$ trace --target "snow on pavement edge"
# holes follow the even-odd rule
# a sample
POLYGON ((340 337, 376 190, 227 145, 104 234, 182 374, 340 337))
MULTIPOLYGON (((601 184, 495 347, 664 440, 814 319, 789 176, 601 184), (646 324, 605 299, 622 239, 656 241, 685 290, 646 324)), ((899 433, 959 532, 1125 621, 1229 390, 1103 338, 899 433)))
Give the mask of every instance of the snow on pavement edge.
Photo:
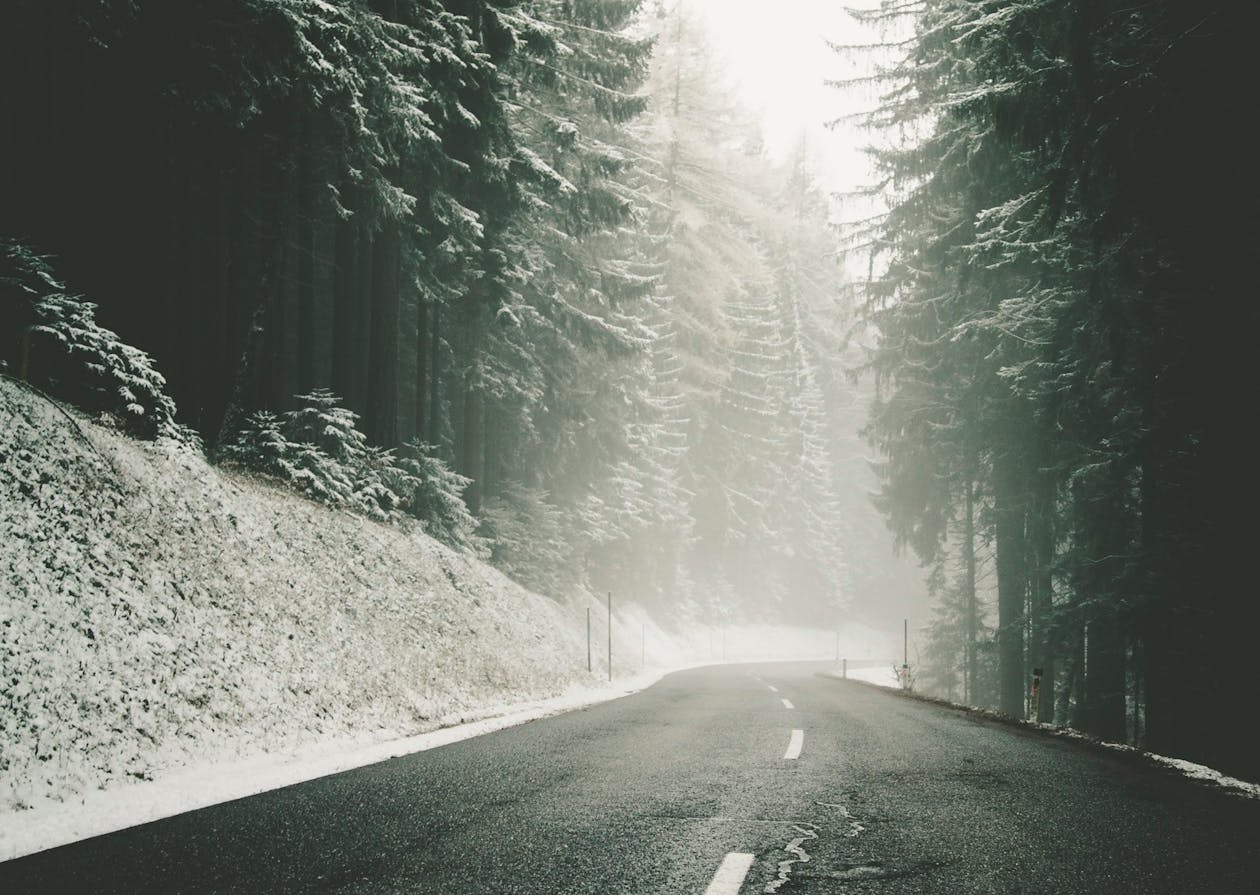
POLYGON ((412 736, 382 740, 380 735, 315 744, 295 751, 266 754, 237 761, 182 768, 156 778, 104 791, 92 791, 71 802, 48 801, 25 811, 0 814, 0 862, 190 811, 443 746, 640 692, 678 668, 653 670, 603 688, 575 687, 559 697, 495 707, 484 718, 412 736))

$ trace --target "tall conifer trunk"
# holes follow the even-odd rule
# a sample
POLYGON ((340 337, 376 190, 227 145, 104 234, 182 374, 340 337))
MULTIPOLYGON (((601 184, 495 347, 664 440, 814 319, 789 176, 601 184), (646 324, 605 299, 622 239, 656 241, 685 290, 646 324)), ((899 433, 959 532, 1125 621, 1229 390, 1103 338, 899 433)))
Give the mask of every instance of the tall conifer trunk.
POLYGON ((346 396, 346 405, 365 418, 369 412, 369 391, 372 323, 373 319, 374 273, 373 264, 375 235, 365 228, 358 230, 356 245, 356 265, 355 298, 352 308, 356 316, 351 345, 351 390, 346 396))
POLYGON ((1081 723, 1084 728, 1106 739, 1123 741, 1126 730, 1126 637, 1121 627, 1120 607, 1130 602, 1132 589, 1128 553, 1131 546, 1126 524, 1132 517, 1127 508, 1128 479, 1120 462, 1113 460, 1103 496, 1095 499, 1090 519, 1092 556, 1082 578, 1093 599, 1085 606, 1088 637, 1088 662, 1081 723))
POLYGON ((1021 718, 1024 713, 1024 614, 1026 590, 1026 577, 1024 567, 1024 509, 1021 504, 1019 464, 1009 444, 994 460, 993 487, 994 491, 995 560, 998 594, 998 666, 1000 711, 1021 718))
POLYGON ((442 435, 441 368, 441 356, 440 349, 441 341, 440 326, 442 318, 442 306, 435 303, 432 309, 430 327, 430 348, 428 359, 430 363, 428 427, 426 441, 435 447, 440 446, 442 435))
POLYGON ((415 439, 422 440, 427 429, 426 422, 426 410, 428 403, 428 355, 429 345, 428 304, 422 297, 418 297, 416 303, 416 363, 414 422, 412 435, 415 439))
POLYGON ((1084 692, 1085 705, 1081 724, 1083 728, 1107 740, 1119 742, 1124 741, 1126 732, 1125 669, 1125 641, 1114 605, 1103 604, 1096 607, 1095 614, 1089 625, 1089 663, 1084 692))
POLYGON ((304 138, 298 148, 297 199, 295 230, 298 320, 297 379, 299 392, 306 394, 315 387, 315 239, 314 234, 315 196, 314 157, 316 152, 309 116, 303 116, 298 128, 304 138))
MULTIPOLYGON (((347 405, 355 408, 354 368, 354 345, 359 316, 355 309, 356 297, 357 250, 356 226, 353 220, 338 216, 334 229, 332 354, 331 375, 332 390, 343 398, 347 405)), ((348 190, 342 189, 342 202, 348 201, 348 190)))
POLYGON ((975 512, 975 484, 973 472, 968 471, 965 486, 963 546, 965 618, 965 644, 964 669, 965 701, 975 701, 977 690, 977 642, 979 623, 976 587, 975 512))
POLYGON ((470 382, 465 386, 463 408, 463 428, 461 473, 472 480, 465 493, 464 498, 469 510, 475 514, 480 512, 483 489, 484 467, 484 398, 480 384, 470 382))
POLYGON ((384 447, 394 447, 398 441, 398 397, 397 393, 398 333, 400 318, 400 263, 399 224, 394 221, 385 221, 377 234, 372 251, 373 283, 369 357, 366 432, 375 443, 384 447))
POLYGON ((1053 598, 1052 565, 1054 557, 1054 484, 1048 472, 1038 470, 1035 474, 1034 503, 1028 518, 1032 566, 1029 577, 1031 642, 1029 646, 1029 662, 1032 671, 1041 668, 1040 692, 1035 720, 1048 723, 1054 721, 1055 662, 1052 618, 1053 598))

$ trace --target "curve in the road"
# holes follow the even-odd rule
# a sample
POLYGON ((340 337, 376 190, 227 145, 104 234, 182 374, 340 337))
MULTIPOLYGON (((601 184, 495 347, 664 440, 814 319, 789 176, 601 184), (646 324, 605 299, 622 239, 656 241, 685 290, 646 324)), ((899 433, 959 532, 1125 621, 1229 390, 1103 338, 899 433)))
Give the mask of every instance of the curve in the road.
POLYGON ((756 667, 761 683, 740 668, 723 666, 680 672, 635 696, 0 864, 0 891, 7 893, 344 893, 601 895, 700 894, 747 862, 733 892, 1021 893, 1252 893, 1260 876, 1260 803, 1229 797, 1180 778, 1023 731, 822 675, 830 665, 787 663, 756 667), (789 693, 795 710, 786 754, 782 705, 751 697, 769 687, 789 693), (810 749, 791 752, 807 731, 810 749))

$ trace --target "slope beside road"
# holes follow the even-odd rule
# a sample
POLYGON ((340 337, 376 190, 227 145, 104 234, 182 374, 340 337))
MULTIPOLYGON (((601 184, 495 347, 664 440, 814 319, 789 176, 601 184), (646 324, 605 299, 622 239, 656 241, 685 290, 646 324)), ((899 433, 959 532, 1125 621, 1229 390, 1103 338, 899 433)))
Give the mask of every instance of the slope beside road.
MULTIPOLYGON (((530 592, 475 557, 443 546, 413 524, 387 525, 312 502, 286 490, 212 465, 198 452, 176 442, 138 443, 0 376, 0 819, 0 855, 12 854, 10 830, 96 794, 236 760, 333 747, 346 740, 384 742, 495 714, 500 706, 552 698, 602 682, 606 665, 587 671, 584 620, 590 598, 552 599, 530 592)), ((612 625, 617 653, 659 666, 678 664, 678 646, 641 611, 619 603, 612 625)), ((602 629, 607 619, 596 603, 595 623, 602 629)))
POLYGON ((674 674, 642 694, 0 864, 0 890, 6 892, 705 893, 804 892, 956 893, 1251 892, 1260 876, 1260 802, 1235 798, 1177 777, 1079 747, 825 676, 823 663, 708 667, 674 674))

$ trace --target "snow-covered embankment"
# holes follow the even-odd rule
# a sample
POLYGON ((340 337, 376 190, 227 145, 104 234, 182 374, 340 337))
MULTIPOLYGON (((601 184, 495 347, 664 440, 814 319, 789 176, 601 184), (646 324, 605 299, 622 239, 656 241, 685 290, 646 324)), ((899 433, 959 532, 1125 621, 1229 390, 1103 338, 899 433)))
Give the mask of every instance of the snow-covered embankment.
MULTIPOLYGON (((553 696, 593 682, 585 670, 585 613, 526 591, 494 570, 415 531, 407 532, 309 502, 291 493, 211 467, 196 453, 178 445, 138 443, 68 413, 15 383, 0 380, 0 844, 6 858, 5 835, 59 803, 70 805, 207 765, 329 744, 379 742, 502 711, 507 704, 553 696)), ((640 618, 625 619, 627 649, 639 653, 640 618)), ((653 629, 652 640, 663 648, 668 638, 653 629)))

